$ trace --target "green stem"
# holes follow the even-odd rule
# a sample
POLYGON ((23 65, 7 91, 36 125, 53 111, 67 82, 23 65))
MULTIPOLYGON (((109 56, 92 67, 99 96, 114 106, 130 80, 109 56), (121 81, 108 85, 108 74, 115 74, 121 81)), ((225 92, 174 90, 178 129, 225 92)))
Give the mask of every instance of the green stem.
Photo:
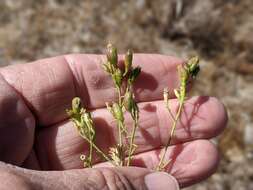
MULTIPOLYGON (((118 123, 118 131, 119 135, 118 133, 119 137, 119 143, 120 147, 121 147, 123 143, 122 140, 122 134, 121 127, 122 127, 120 123, 118 123)), ((117 88, 118 98, 118 103, 121 109, 122 109, 122 101, 121 92, 119 87, 115 87, 117 88)))
POLYGON ((107 161, 111 163, 115 166, 116 166, 105 153, 96 146, 96 144, 87 138, 85 136, 81 135, 90 145, 92 145, 93 148, 99 153, 101 157, 105 159, 107 161))
POLYGON ((184 103, 184 99, 180 101, 180 103, 178 111, 174 120, 173 119, 173 123, 169 138, 166 144, 165 149, 160 160, 158 165, 156 169, 156 170, 160 171, 163 167, 163 165, 165 157, 166 154, 169 146, 170 146, 172 138, 174 135, 175 130, 177 125, 177 123, 179 119, 180 118, 184 103))
POLYGON ((118 123, 118 127, 119 139, 119 146, 121 147, 123 143, 122 142, 122 130, 121 129, 122 127, 120 123, 118 123))
POLYGON ((122 106, 122 102, 121 91, 119 87, 116 87, 118 95, 118 103, 121 107, 122 106))
POLYGON ((92 159, 93 147, 91 143, 89 143, 90 147, 89 148, 89 154, 90 166, 92 169, 92 159))
POLYGON ((129 166, 131 161, 132 156, 132 152, 134 141, 136 130, 138 126, 138 121, 136 117, 134 120, 134 126, 132 132, 130 141, 130 145, 128 155, 127 166, 129 166))
MULTIPOLYGON (((122 129, 126 128, 125 127, 123 122, 118 122, 118 131, 119 141, 119 145, 121 149, 122 152, 123 150, 123 152, 120 153, 121 157, 120 166, 123 166, 124 165, 124 161, 125 157, 124 159, 123 140, 123 133, 122 129)), ((121 109, 122 109, 123 105, 122 104, 122 98, 121 91, 119 87, 116 87, 118 95, 118 103, 121 109)))

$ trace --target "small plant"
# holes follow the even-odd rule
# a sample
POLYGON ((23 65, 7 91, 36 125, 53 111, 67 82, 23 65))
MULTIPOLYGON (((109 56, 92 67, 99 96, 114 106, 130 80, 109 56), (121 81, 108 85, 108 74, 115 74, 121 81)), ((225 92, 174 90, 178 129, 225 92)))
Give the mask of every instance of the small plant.
POLYGON ((81 105, 81 101, 79 97, 75 97, 72 101, 72 109, 70 110, 66 110, 66 111, 68 115, 71 119, 78 131, 81 137, 86 140, 89 144, 89 152, 88 156, 84 155, 81 155, 80 158, 84 163, 84 167, 92 167, 92 160, 93 148, 98 152, 101 157, 110 162, 110 158, 101 150, 96 146, 95 141, 95 130, 93 125, 93 121, 91 117, 91 114, 84 109, 81 105))
POLYGON ((179 104, 178 109, 175 116, 173 114, 170 107, 169 100, 169 93, 167 89, 165 88, 163 93, 165 105, 173 122, 171 130, 169 136, 168 140, 165 146, 165 150, 163 152, 158 165, 156 169, 159 171, 164 170, 169 163, 170 161, 165 162, 164 159, 169 146, 171 145, 171 142, 173 138, 176 127, 181 115, 186 97, 186 93, 187 83, 196 78, 197 75, 200 70, 198 57, 192 57, 184 66, 180 65, 178 68, 178 72, 180 76, 180 84, 179 89, 174 89, 174 93, 177 99, 179 104))
POLYGON ((133 58, 133 54, 131 50, 128 50, 124 58, 124 66, 121 71, 118 61, 118 55, 117 50, 112 44, 108 44, 107 48, 106 61, 103 65, 103 69, 110 75, 114 83, 118 98, 118 102, 105 103, 108 111, 111 113, 117 124, 118 134, 118 142, 115 146, 110 148, 108 156, 96 146, 95 141, 95 131, 90 113, 81 107, 81 102, 80 98, 76 97, 72 100, 72 109, 67 111, 67 113, 79 132, 80 136, 86 140, 89 144, 89 152, 88 156, 82 155, 80 157, 83 162, 85 167, 92 167, 92 157, 93 149, 95 149, 97 153, 99 153, 102 158, 112 163, 116 166, 129 166, 131 162, 134 153, 137 147, 134 143, 135 134, 138 127, 139 113, 138 105, 135 100, 133 89, 133 85, 139 75, 141 71, 141 67, 133 67, 132 62, 133 58), (125 119, 124 114, 125 110, 129 112, 133 121, 133 125, 130 135, 124 123, 125 119))
MULTIPOLYGON (((89 143, 89 151, 87 155, 81 155, 80 158, 84 163, 84 167, 92 167, 92 157, 94 150, 105 160, 112 163, 115 166, 130 166, 131 164, 132 158, 136 150, 137 146, 134 142, 135 138, 135 134, 139 124, 139 109, 134 95, 133 86, 134 83, 141 72, 141 68, 138 66, 134 68, 132 64, 133 56, 132 50, 128 50, 124 57, 124 64, 120 65, 118 61, 118 56, 117 49, 111 44, 107 45, 106 62, 102 65, 104 70, 112 78, 117 94, 117 102, 105 102, 107 110, 111 113, 117 124, 118 138, 118 142, 114 147, 110 147, 108 154, 105 153, 97 147, 95 141, 96 133, 91 115, 87 110, 82 107, 80 98, 76 97, 72 100, 72 109, 66 112, 77 129, 81 137, 89 143), (126 128, 124 113, 129 112, 133 121, 133 125, 130 131, 126 128)), ((174 89, 174 94, 178 101, 178 108, 176 114, 174 115, 170 107, 169 96, 169 91, 165 88, 163 93, 165 105, 173 122, 172 125, 165 148, 160 157, 160 160, 156 170, 160 171, 164 170, 170 161, 165 162, 165 156, 168 148, 171 144, 177 124, 180 119, 186 97, 186 92, 187 84, 195 79, 200 69, 199 64, 199 60, 197 57, 193 57, 184 65, 178 66, 178 71, 180 79, 180 85, 178 89, 174 89)))
POLYGON ((134 98, 133 89, 133 84, 139 75, 141 71, 140 67, 132 67, 133 54, 131 50, 128 50, 125 56, 124 61, 124 70, 122 71, 118 62, 118 57, 117 50, 112 44, 108 44, 107 49, 107 61, 103 65, 104 70, 110 75, 114 83, 116 90, 117 90, 118 102, 114 102, 110 104, 106 102, 107 109, 113 116, 117 123, 119 143, 114 147, 110 148, 110 155, 114 163, 118 166, 125 166, 125 165, 129 166, 133 155, 135 150, 137 146, 134 143, 134 139, 136 130, 138 126, 139 114, 139 110, 134 98), (125 110, 129 112, 134 122, 134 123, 130 137, 128 133, 124 121, 125 120, 124 115, 125 110), (128 142, 129 137, 131 142, 124 145, 123 141, 128 142), (125 162, 126 155, 128 155, 127 162, 125 162), (123 83, 125 83, 126 87, 123 87, 123 83))

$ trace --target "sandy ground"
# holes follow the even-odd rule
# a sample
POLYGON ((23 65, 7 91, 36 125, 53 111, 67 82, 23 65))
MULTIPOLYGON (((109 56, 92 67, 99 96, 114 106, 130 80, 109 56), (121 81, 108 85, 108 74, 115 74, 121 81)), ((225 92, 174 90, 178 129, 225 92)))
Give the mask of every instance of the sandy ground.
POLYGON ((189 1, 185 0, 132 0, 127 1, 109 0, 88 0, 84 1, 74 0, 0 0, 0 66, 22 63, 37 59, 71 52, 102 53, 108 41, 114 42, 123 53, 129 46, 136 52, 154 52, 186 58, 197 53, 201 58, 202 71, 200 78, 196 84, 193 94, 216 96, 226 105, 229 115, 228 128, 219 138, 215 139, 221 151, 222 159, 218 172, 206 181, 187 189, 196 190, 248 190, 253 189, 253 66, 253 0, 193 0, 189 1))

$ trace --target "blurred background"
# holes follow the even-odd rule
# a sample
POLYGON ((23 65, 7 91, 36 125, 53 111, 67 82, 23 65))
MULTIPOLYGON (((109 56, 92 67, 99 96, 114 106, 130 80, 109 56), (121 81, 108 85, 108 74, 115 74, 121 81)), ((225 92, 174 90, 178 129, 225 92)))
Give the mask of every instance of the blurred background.
POLYGON ((41 58, 67 53, 102 53, 108 41, 113 42, 119 48, 120 52, 125 52, 127 48, 132 48, 136 52, 158 53, 186 58, 197 53, 201 58, 201 75, 196 83, 193 94, 216 96, 226 105, 229 115, 228 127, 223 134, 214 140, 218 145, 221 152, 222 159, 218 171, 206 181, 186 189, 189 190, 253 190, 253 0, 247 0, 121 0, 7 0, 0 0, 0 66, 23 63, 41 58))

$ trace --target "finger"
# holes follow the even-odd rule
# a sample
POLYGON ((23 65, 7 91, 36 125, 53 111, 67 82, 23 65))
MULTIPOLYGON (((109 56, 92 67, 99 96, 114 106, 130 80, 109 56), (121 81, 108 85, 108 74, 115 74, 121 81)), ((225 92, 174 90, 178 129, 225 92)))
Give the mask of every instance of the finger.
MULTIPOLYGON (((36 147, 41 166, 44 169, 58 170, 76 168, 81 168, 83 165, 79 158, 80 154, 87 153, 88 149, 87 143, 81 138, 71 122, 65 122, 60 125, 48 128, 43 128, 38 134, 36 142, 36 147)), ((215 136, 223 130, 226 124, 226 113, 222 104, 216 98, 200 97, 196 97, 187 100, 181 118, 181 122, 178 123, 172 143, 179 143, 201 138, 210 138, 215 136)), ((138 146, 136 153, 138 153, 154 149, 166 144, 171 128, 172 122, 162 100, 157 102, 145 103, 140 103, 140 125, 135 137, 134 143, 138 146)), ((96 144, 105 152, 117 143, 117 128, 114 121, 109 113, 104 109, 100 109, 93 112, 94 120, 96 127, 96 144)), ((131 122, 130 116, 126 123, 130 129, 132 120, 131 122)), ((94 156, 94 162, 102 161, 98 157, 94 156)), ((173 110, 175 110, 175 100, 171 102, 173 110)))
POLYGON ((29 152, 31 151, 34 140, 35 119, 29 109, 25 105, 24 101, 22 99, 7 83, 0 75, 0 160, 10 163, 19 165, 23 162, 29 152))
POLYGON ((67 189, 77 190, 82 189, 92 189, 96 190, 105 189, 116 189, 121 190, 130 189, 143 190, 141 189, 154 190, 177 190, 179 189, 177 181, 170 175, 166 173, 162 172, 155 172, 142 168, 133 167, 113 168, 103 168, 91 169, 75 170, 52 172, 45 172, 29 170, 7 166, 2 166, 2 170, 0 167, 0 180, 4 182, 0 184, 0 189, 9 189, 9 187, 13 187, 10 189, 48 189, 48 190, 52 189, 56 190, 67 189))
MULTIPOLYGON (((106 101, 111 101, 116 99, 116 95, 112 80, 102 69, 101 65, 105 60, 105 56, 80 54, 78 55, 67 55, 41 60, 28 64, 11 66, 0 69, 0 73, 4 76, 5 80, 21 94, 30 108, 36 116, 40 125, 50 125, 66 118, 65 110, 70 107, 72 97, 79 96, 83 99, 86 108, 93 108, 104 107, 106 101)), ((182 63, 181 60, 168 56, 145 54, 135 54, 133 61, 133 65, 140 65, 142 68, 142 72, 134 87, 138 101, 150 101, 162 98, 162 93, 164 86, 170 89, 174 89, 177 85, 178 81, 177 72, 177 65, 182 63)))
MULTIPOLYGON (((211 175, 216 171, 219 161, 219 155, 217 150, 213 144, 207 140, 196 140, 191 142, 176 145, 169 147, 165 157, 165 162, 170 162, 167 166, 165 171, 175 177, 179 183, 180 187, 185 187, 201 181, 205 179, 211 175)), ((160 148, 159 150, 155 150, 139 154, 134 157, 132 163, 134 166, 143 167, 150 169, 154 169, 158 166, 160 159, 161 154, 164 150, 163 148, 161 152, 160 148)), ((113 167, 108 163, 101 163, 94 166, 96 167, 113 167)))

